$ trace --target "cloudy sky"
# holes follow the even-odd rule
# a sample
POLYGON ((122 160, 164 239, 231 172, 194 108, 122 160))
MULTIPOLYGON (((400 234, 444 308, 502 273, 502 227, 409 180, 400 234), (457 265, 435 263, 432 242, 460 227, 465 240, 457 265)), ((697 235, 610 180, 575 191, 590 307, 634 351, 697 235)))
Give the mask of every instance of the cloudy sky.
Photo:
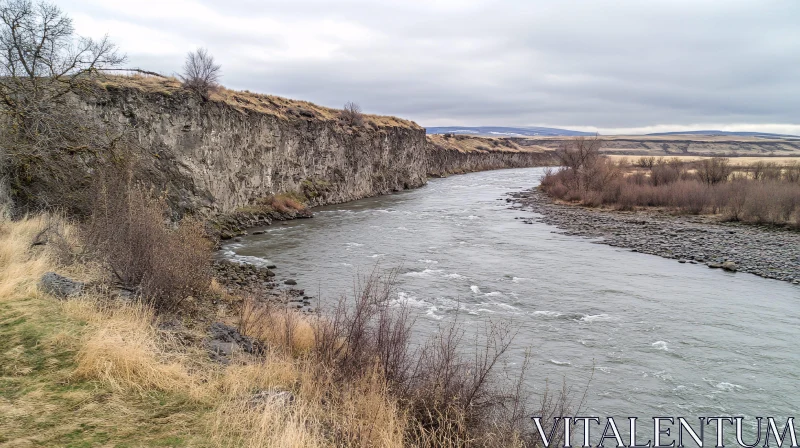
POLYGON ((800 0, 505 0, 285 0, 55 0, 73 19, 78 33, 93 37, 107 33, 129 55, 129 65, 171 74, 180 70, 186 51, 206 46, 223 66, 223 82, 228 88, 243 89, 307 100, 339 108, 347 101, 358 102, 366 112, 396 115, 412 119, 424 126, 473 125, 561 127, 605 133, 635 133, 685 129, 747 130, 800 134, 800 0))

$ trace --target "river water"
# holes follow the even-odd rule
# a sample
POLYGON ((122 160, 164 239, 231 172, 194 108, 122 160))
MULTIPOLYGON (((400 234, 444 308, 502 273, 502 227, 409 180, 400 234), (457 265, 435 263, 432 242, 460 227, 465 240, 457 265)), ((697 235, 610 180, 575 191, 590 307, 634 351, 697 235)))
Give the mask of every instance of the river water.
POLYGON ((487 319, 509 325, 519 331, 510 360, 516 362, 527 347, 533 351, 533 363, 527 381, 540 390, 546 381, 559 387, 563 380, 582 395, 588 383, 585 414, 605 416, 697 416, 726 415, 796 417, 800 399, 800 287, 743 273, 729 273, 598 244, 586 239, 562 235, 553 227, 539 223, 528 225, 515 218, 534 214, 510 209, 504 194, 537 186, 543 170, 535 168, 484 172, 433 180, 421 189, 315 209, 315 218, 266 227, 264 235, 250 236, 223 248, 227 256, 249 262, 277 264, 278 279, 293 278, 310 294, 325 302, 353 290, 354 275, 368 273, 377 265, 381 269, 399 268, 398 297, 412 306, 417 318, 415 331, 425 334, 457 316, 468 327, 477 327, 487 319))

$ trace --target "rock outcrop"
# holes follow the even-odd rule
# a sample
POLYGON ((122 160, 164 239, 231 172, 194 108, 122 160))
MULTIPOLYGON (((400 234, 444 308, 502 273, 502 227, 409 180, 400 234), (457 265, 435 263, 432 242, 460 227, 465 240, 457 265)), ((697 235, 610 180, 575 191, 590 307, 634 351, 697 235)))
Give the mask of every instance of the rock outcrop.
POLYGON ((171 206, 181 214, 186 211, 208 215, 234 213, 270 195, 287 193, 302 197, 309 206, 337 203, 423 186, 429 176, 502 168, 536 166, 549 162, 547 152, 511 144, 504 139, 478 139, 486 144, 472 147, 460 141, 447 142, 436 136, 426 139, 425 129, 412 122, 392 117, 367 115, 357 125, 340 117, 340 111, 278 97, 219 89, 206 98, 184 89, 172 78, 112 77, 97 84, 93 92, 81 96, 80 105, 90 119, 98 120, 127 135, 128 153, 134 153, 147 182, 166 191, 171 206))
POLYGON ((488 138, 454 135, 428 135, 427 139, 428 147, 428 175, 438 177, 453 174, 507 168, 517 168, 552 165, 556 164, 552 151, 545 151, 517 145, 513 139, 499 138, 488 138))
POLYGON ((244 92, 234 92, 222 89, 206 99, 184 89, 175 80, 152 78, 112 78, 84 100, 87 114, 124 129, 131 129, 132 137, 144 156, 169 161, 156 170, 171 172, 167 182, 180 187, 186 202, 180 206, 189 209, 205 208, 220 212, 230 212, 271 194, 294 192, 303 195, 311 206, 336 203, 422 186, 426 181, 427 161, 425 149, 425 130, 413 122, 380 116, 366 116, 361 125, 351 125, 340 119, 337 111, 302 102, 244 92))

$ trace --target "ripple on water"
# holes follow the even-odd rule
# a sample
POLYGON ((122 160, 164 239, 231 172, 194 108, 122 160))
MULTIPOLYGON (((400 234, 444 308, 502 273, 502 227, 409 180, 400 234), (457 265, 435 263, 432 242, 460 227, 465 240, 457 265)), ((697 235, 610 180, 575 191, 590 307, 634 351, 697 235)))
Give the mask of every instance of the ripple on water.
POLYGON ((657 341, 651 344, 655 349, 666 351, 669 351, 668 343, 664 341, 657 341))
POLYGON ((561 361, 553 359, 549 359, 548 362, 550 362, 552 364, 559 366, 570 366, 572 365, 571 362, 567 361, 561 361))
POLYGON ((614 319, 611 315, 604 313, 600 314, 594 315, 585 315, 579 319, 579 321, 586 322, 590 322, 605 321, 614 320, 614 319))
POLYGON ((422 271, 414 271, 408 272, 403 274, 404 276, 420 278, 425 278, 430 277, 434 274, 441 273, 443 270, 433 269, 426 269, 422 271))

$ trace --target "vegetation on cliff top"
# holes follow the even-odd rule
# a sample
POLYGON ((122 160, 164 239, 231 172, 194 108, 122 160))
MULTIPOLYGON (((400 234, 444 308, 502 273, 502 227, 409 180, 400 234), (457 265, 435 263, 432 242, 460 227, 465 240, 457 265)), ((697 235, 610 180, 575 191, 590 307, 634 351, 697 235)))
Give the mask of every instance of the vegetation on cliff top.
MULTIPOLYGON (((340 122, 342 110, 325 107, 309 102, 247 91, 234 91, 221 86, 209 91, 208 99, 232 107, 237 110, 261 113, 285 119, 311 119, 336 122, 340 122)), ((177 78, 134 74, 125 76, 118 76, 108 75, 98 81, 99 85, 107 89, 132 89, 146 93, 173 95, 184 92, 183 83, 177 78)), ((364 124, 371 127, 396 127, 413 129, 419 131, 424 129, 412 121, 390 116, 362 114, 364 124)), ((350 124, 346 119, 341 121, 350 124)))
POLYGON ((454 134, 435 134, 427 136, 428 145, 435 150, 449 150, 461 152, 514 152, 537 153, 544 153, 545 151, 537 147, 523 145, 524 139, 506 138, 498 138, 478 137, 454 134))

